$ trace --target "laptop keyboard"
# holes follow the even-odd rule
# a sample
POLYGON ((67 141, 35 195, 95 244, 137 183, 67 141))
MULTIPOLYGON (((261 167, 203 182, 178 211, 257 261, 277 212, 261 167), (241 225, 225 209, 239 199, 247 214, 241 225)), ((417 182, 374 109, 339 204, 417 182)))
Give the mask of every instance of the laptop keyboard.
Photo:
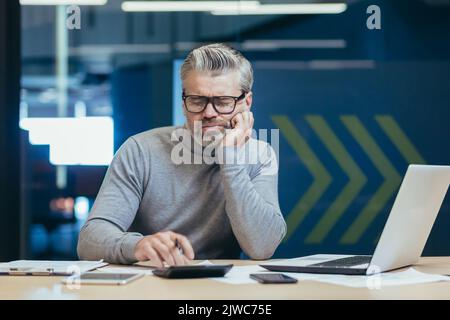
POLYGON ((349 267, 364 264, 370 263, 371 257, 372 256, 352 256, 350 257, 342 258, 328 261, 320 263, 310 265, 308 266, 327 267, 349 267))

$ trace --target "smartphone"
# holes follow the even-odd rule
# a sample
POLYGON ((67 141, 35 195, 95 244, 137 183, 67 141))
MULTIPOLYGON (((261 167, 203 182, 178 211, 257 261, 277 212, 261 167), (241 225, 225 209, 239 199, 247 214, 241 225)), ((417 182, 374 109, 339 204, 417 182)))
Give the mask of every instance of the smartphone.
POLYGON ((250 278, 251 278, 261 283, 266 284, 290 283, 296 283, 299 281, 298 280, 289 276, 279 273, 263 273, 259 274, 250 274, 250 278))
POLYGON ((87 272, 80 275, 74 275, 66 278, 62 280, 62 283, 67 284, 72 284, 76 283, 83 284, 90 284, 113 285, 124 285, 129 283, 144 276, 143 273, 130 274, 122 273, 111 273, 91 272, 87 272))

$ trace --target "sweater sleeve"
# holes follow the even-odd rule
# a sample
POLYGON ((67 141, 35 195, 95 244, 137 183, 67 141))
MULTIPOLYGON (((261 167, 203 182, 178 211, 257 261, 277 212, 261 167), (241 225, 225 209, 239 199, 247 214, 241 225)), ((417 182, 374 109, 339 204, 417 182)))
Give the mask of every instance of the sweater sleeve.
POLYGON ((225 150, 226 158, 224 164, 221 164, 221 174, 223 181, 226 211, 233 231, 242 250, 252 259, 267 259, 271 257, 286 233, 286 224, 278 204, 278 166, 275 152, 268 144, 264 144, 266 150, 263 150, 263 154, 270 154, 266 157, 262 157, 257 169, 251 177, 242 161, 230 161, 230 157, 243 158, 244 148, 236 150, 231 149, 225 150))
POLYGON ((127 231, 131 225, 136 215, 144 190, 144 165, 143 154, 134 138, 129 138, 117 152, 107 172, 88 219, 80 232, 77 249, 80 259, 87 260, 96 260, 103 259, 108 262, 113 263, 126 264, 135 262, 134 250, 138 241, 142 239, 142 234, 127 231))

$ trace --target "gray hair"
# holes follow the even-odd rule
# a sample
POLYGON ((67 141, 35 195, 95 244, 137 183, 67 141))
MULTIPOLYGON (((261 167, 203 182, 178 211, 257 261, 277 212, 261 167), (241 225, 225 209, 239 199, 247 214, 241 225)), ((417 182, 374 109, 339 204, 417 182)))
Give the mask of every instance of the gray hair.
POLYGON ((181 66, 181 80, 184 82, 189 72, 193 70, 203 72, 211 72, 215 75, 224 73, 230 71, 240 71, 240 86, 243 91, 250 92, 253 84, 253 70, 249 61, 237 50, 227 45, 220 43, 213 44, 205 45, 192 50, 188 55, 181 66))

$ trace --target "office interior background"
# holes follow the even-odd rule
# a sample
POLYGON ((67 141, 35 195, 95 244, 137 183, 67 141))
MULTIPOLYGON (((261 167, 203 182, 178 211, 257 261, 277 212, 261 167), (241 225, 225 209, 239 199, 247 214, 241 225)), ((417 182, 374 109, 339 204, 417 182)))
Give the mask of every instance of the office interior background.
MULTIPOLYGON (((279 198, 282 211, 288 224, 288 234, 273 257, 292 257, 316 253, 372 253, 409 163, 450 165, 450 0, 319 1, 259 0, 262 5, 333 4, 327 13, 301 14, 292 8, 282 14, 268 11, 264 14, 245 13, 245 0, 237 12, 183 11, 172 12, 130 11, 123 0, 84 1, 90 5, 79 5, 80 28, 67 28, 67 19, 76 12, 63 5, 32 5, 32 0, 7 0, 0 3, 0 171, 0 261, 20 258, 75 260, 78 233, 88 215, 113 154, 128 136, 153 128, 183 123, 180 82, 178 75, 180 64, 190 50, 204 43, 225 42, 235 46, 252 62, 255 75, 253 112, 255 116, 255 129, 279 129, 279 198), (368 29, 368 9, 372 4, 380 7, 381 29, 368 29)), ((423 255, 450 255, 450 196, 446 196, 423 255)))

